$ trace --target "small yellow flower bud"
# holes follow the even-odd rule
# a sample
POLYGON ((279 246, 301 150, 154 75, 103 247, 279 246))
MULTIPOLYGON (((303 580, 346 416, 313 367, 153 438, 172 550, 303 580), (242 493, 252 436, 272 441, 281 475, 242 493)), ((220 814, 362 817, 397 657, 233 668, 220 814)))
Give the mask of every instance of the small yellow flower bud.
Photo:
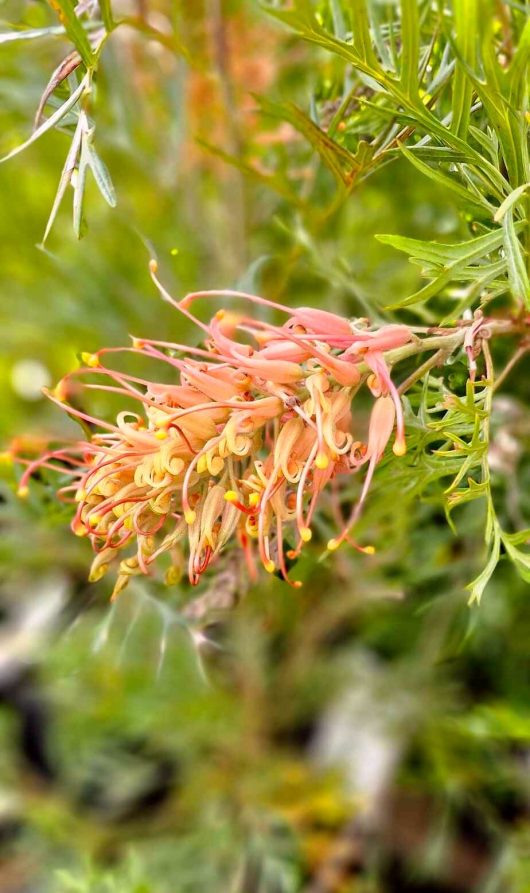
POLYGON ((96 582, 102 579, 107 572, 109 568, 109 563, 103 563, 98 566, 96 565, 90 572, 88 578, 89 582, 96 582))
POLYGON ((17 490, 17 496, 22 499, 23 499, 27 498, 29 494, 29 490, 28 486, 19 486, 17 490))
POLYGON ((267 572, 268 573, 273 574, 276 569, 275 563, 271 560, 269 560, 264 563, 264 567, 267 572))
POLYGON ((299 531, 301 539, 305 542, 309 542, 311 540, 312 536, 312 532, 310 528, 308 527, 302 527, 299 531))
POLYGON ((155 433, 155 438, 159 440, 163 440, 167 438, 168 434, 167 432, 168 431, 163 428, 159 428, 155 433))
POLYGON ((110 598, 111 602, 115 601, 120 593, 126 588, 129 582, 129 576, 125 574, 120 574, 118 577, 112 593, 110 598))
POLYGON ((188 525, 192 525, 195 521, 197 516, 196 516, 196 511, 188 509, 184 513, 185 520, 188 525))
POLYGON ((230 503, 234 503, 239 500, 238 494, 233 490, 229 490, 224 493, 224 500, 230 503))
POLYGON ((249 496, 248 502, 250 507, 257 507, 260 501, 260 497, 259 493, 255 492, 252 492, 249 496))

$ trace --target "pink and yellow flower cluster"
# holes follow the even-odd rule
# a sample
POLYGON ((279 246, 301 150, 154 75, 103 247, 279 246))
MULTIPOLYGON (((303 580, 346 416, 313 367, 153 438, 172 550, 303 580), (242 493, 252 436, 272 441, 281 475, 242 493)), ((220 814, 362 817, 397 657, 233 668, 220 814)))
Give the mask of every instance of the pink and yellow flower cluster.
POLYGON ((159 555, 170 553, 172 563, 166 577, 176 579, 186 561, 189 578, 194 585, 231 539, 237 539, 254 576, 256 553, 267 572, 276 572, 293 585, 288 568, 312 535, 311 525, 320 494, 334 477, 367 467, 360 497, 338 536, 327 544, 332 550, 348 539, 363 505, 375 467, 395 429, 393 449, 398 456, 406 452, 402 407, 383 354, 406 343, 413 336, 405 325, 388 325, 373 331, 364 321, 351 321, 327 311, 305 308, 291 309, 252 295, 238 294, 256 307, 267 307, 288 317, 279 325, 220 309, 207 325, 196 318, 190 308, 199 296, 210 300, 236 293, 212 292, 190 295, 179 302, 173 301, 158 280, 154 263, 150 272, 164 297, 203 330, 204 346, 195 348, 161 341, 133 339, 132 347, 105 349, 83 357, 83 366, 63 379, 49 396, 71 415, 80 419, 89 433, 87 439, 48 452, 27 464, 18 489, 23 496, 34 471, 41 466, 58 469, 70 478, 59 494, 77 505, 71 528, 78 535, 88 536, 96 553, 90 579, 98 579, 114 564, 120 562, 114 595, 123 589, 132 575, 149 573, 159 555), (91 416, 68 399, 79 383, 85 389, 109 390, 135 402, 133 410, 120 412, 113 424, 91 416), (107 361, 121 351, 140 353, 169 367, 171 383, 149 381, 112 368, 107 361), (374 398, 366 443, 356 439, 351 409, 353 396, 365 385, 374 398))

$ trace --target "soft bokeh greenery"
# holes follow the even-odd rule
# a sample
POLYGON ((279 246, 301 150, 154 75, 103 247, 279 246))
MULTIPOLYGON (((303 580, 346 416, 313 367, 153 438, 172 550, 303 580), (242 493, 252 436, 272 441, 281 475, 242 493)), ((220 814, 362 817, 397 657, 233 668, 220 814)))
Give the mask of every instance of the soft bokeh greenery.
MULTIPOLYGON (((344 784, 340 767, 319 770, 308 746, 326 708, 354 688, 372 689, 373 715, 398 716, 387 738, 398 741, 399 764, 394 785, 399 795, 427 798, 429 820, 405 856, 416 886, 393 873, 383 841, 360 878, 343 881, 343 891, 432 890, 443 880, 452 845, 468 846, 470 826, 481 844, 481 890, 525 892, 530 886, 527 760, 530 739, 527 587, 503 560, 480 606, 467 607, 465 587, 482 565, 483 506, 477 502, 459 509, 455 536, 438 506, 427 499, 401 504, 400 480, 376 484, 362 529, 377 545, 376 556, 340 553, 321 562, 318 542, 300 567, 306 586, 296 593, 275 579, 262 580, 231 613, 203 630, 214 645, 197 645, 180 622, 179 608, 192 596, 185 584, 169 590, 155 581, 139 581, 109 610, 110 583, 85 584, 90 546, 73 538, 47 484, 37 483, 25 504, 14 499, 14 471, 6 467, 2 493, 2 595, 7 608, 36 601, 45 587, 66 583, 70 603, 58 626, 35 656, 39 688, 50 713, 50 744, 59 779, 47 786, 28 773, 14 744, 15 717, 0 708, 0 799, 16 795, 23 828, 0 856, 0 864, 25 890, 134 893, 290 893, 302 889, 332 850, 344 827, 363 807, 359 796, 344 784), (160 752, 174 765, 174 784, 166 803, 125 821, 113 813, 114 804, 131 795, 160 752), (101 803, 89 806, 81 795, 96 785, 101 803)), ((91 181, 85 203, 87 231, 79 242, 73 234, 67 194, 45 251, 39 248, 69 143, 66 133, 48 133, 21 155, 0 167, 0 276, 2 292, 1 440, 73 434, 76 428, 31 387, 41 377, 52 382, 77 364, 77 352, 126 343, 129 333, 185 342, 198 336, 160 300, 149 279, 147 261, 154 251, 172 293, 223 286, 261 289, 287 303, 322 306, 349 315, 382 319, 385 306, 421 287, 418 268, 373 237, 382 232, 443 241, 466 235, 466 220, 449 193, 401 159, 381 168, 333 210, 334 183, 301 139, 258 111, 253 93, 297 102, 306 110, 341 78, 337 61, 304 44, 252 2, 147 3, 149 20, 165 34, 177 33, 187 50, 187 60, 134 28, 118 29, 104 48, 93 107, 98 151, 111 172, 118 198, 117 209, 108 208, 91 181), (298 205, 203 147, 200 140, 278 172, 307 168, 315 174, 310 201, 298 205)), ((62 37, 0 45, 0 152, 4 154, 27 136, 45 82, 71 47, 62 37)), ((530 515, 526 371, 522 364, 505 389, 495 421, 500 463, 509 464, 498 483, 498 496, 526 519, 530 515), (518 491, 510 496, 514 464, 519 464, 518 491), (515 459, 509 452, 512 437, 521 443, 515 459)), ((36 29, 55 23, 53 11, 42 3, 7 0, 1 7, 2 22, 36 29)), ((463 371, 458 362, 450 373, 455 388, 462 387, 463 371)), ((94 407, 103 415, 111 404, 99 396, 94 407)), ((321 541, 330 533, 323 519, 321 541)))

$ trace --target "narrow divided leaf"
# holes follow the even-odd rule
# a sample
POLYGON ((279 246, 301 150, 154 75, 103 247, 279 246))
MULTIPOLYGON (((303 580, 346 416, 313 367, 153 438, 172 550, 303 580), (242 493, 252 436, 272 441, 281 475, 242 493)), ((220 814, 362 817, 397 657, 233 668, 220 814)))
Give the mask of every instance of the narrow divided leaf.
MULTIPOLYGON (((470 69, 475 70, 478 27, 478 0, 454 0, 454 7, 456 34, 456 43, 462 58, 470 69)), ((468 131, 473 92, 473 86, 462 63, 458 59, 452 87, 453 92, 452 103, 452 131, 464 140, 468 131)))
POLYGON ((401 84, 407 95, 413 102, 417 101, 418 95, 419 42, 420 38, 419 17, 419 7, 418 0, 401 0, 401 40, 402 44, 401 57, 401 84))
POLYGON ((86 176, 88 164, 87 155, 87 139, 89 138, 88 123, 84 113, 80 119, 81 123, 81 143, 79 163, 75 180, 73 180, 74 186, 73 211, 73 227, 76 237, 80 240, 82 233, 83 209, 86 181, 86 176))
POLYGON ((91 170, 100 192, 105 200, 111 207, 115 207, 117 203, 116 193, 107 167, 96 151, 91 138, 87 138, 86 150, 87 162, 91 170))
POLYGON ((339 182, 345 184, 349 183, 352 173, 359 167, 359 163, 347 149, 337 143, 314 123, 310 118, 293 103, 276 103, 257 97, 263 112, 269 115, 289 122, 299 132, 304 135, 307 140, 320 156, 325 164, 333 173, 339 182))
POLYGON ((482 597, 483 593, 491 578, 500 558, 501 535, 498 525, 494 524, 492 539, 490 546, 490 550, 487 562, 481 573, 466 587, 470 592, 469 603, 479 603, 482 597))
POLYGON ((87 68, 91 67, 93 63, 93 52, 85 30, 76 13, 76 7, 71 0, 49 0, 49 3, 56 13, 65 29, 66 33, 74 45, 87 68))
POLYGON ((30 137, 23 143, 12 150, 5 156, 0 159, 0 163, 7 161, 24 151, 28 147, 42 136, 46 132, 51 129, 64 118, 67 113, 74 107, 82 95, 88 83, 88 79, 86 74, 76 89, 64 103, 32 133, 30 137))
POLYGON ((112 31, 114 27, 114 23, 111 5, 111 0, 99 0, 99 5, 104 26, 108 34, 112 31))
POLYGON ((45 245, 47 239, 50 233, 60 206, 63 197, 72 177, 77 161, 81 143, 82 130, 81 129, 81 120, 79 120, 74 136, 63 167, 57 191, 42 240, 41 247, 45 245))
POLYGON ((504 239, 503 243, 507 262, 508 276, 512 293, 517 300, 522 300, 526 307, 530 310, 530 283, 521 244, 517 236, 513 218, 513 205, 505 212, 503 220, 503 229, 504 239))
POLYGON ((373 49, 373 44, 370 32, 370 26, 366 0, 351 0, 353 43, 356 50, 361 59, 368 65, 375 70, 379 69, 380 65, 373 49))
POLYGON ((29 40, 39 39, 43 37, 54 36, 60 35, 65 33, 65 29, 61 26, 53 26, 44 28, 28 29, 12 30, 5 32, 0 32, 0 45, 8 43, 29 40))
POLYGON ((494 222, 500 222, 503 218, 508 210, 512 208, 520 199, 528 188, 530 187, 530 183, 526 183, 513 190, 499 207, 494 216, 494 222))

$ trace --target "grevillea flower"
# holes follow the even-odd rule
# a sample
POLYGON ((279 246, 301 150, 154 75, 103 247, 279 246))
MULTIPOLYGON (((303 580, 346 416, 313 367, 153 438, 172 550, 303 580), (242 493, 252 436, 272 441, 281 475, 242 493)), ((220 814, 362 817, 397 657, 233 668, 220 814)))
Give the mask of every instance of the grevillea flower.
POLYGON ((97 580, 114 564, 119 564, 114 596, 122 590, 133 575, 149 573, 159 555, 170 554, 167 581, 177 580, 185 567, 193 585, 229 542, 237 539, 244 552, 251 576, 256 576, 255 555, 269 573, 277 571, 291 584, 288 567, 312 535, 311 525, 321 491, 338 475, 367 469, 360 497, 341 533, 327 545, 331 550, 347 539, 359 516, 375 468, 396 425, 394 452, 401 456, 405 450, 402 407, 383 353, 406 343, 412 336, 407 326, 390 325, 374 330, 326 311, 307 308, 292 309, 253 295, 231 292, 202 292, 175 302, 157 279, 156 265, 152 264, 151 274, 162 296, 203 330, 204 347, 134 338, 131 347, 104 349, 93 355, 82 354, 82 367, 67 375, 49 395, 62 409, 83 423, 88 438, 46 452, 34 461, 18 457, 25 466, 18 492, 26 495, 30 477, 41 466, 59 471, 69 479, 58 495, 76 506, 72 524, 73 533, 90 538, 95 554, 89 579, 97 580), (287 315, 282 326, 219 309, 207 325, 196 318, 190 308, 198 297, 214 300, 231 294, 287 315), (79 394, 91 389, 117 393, 135 407, 119 412, 114 422, 97 419, 80 408, 79 394), (139 354, 165 365, 171 383, 153 382, 116 369, 109 362, 120 352, 139 354), (367 443, 356 439, 351 401, 365 383, 374 398, 367 443))

